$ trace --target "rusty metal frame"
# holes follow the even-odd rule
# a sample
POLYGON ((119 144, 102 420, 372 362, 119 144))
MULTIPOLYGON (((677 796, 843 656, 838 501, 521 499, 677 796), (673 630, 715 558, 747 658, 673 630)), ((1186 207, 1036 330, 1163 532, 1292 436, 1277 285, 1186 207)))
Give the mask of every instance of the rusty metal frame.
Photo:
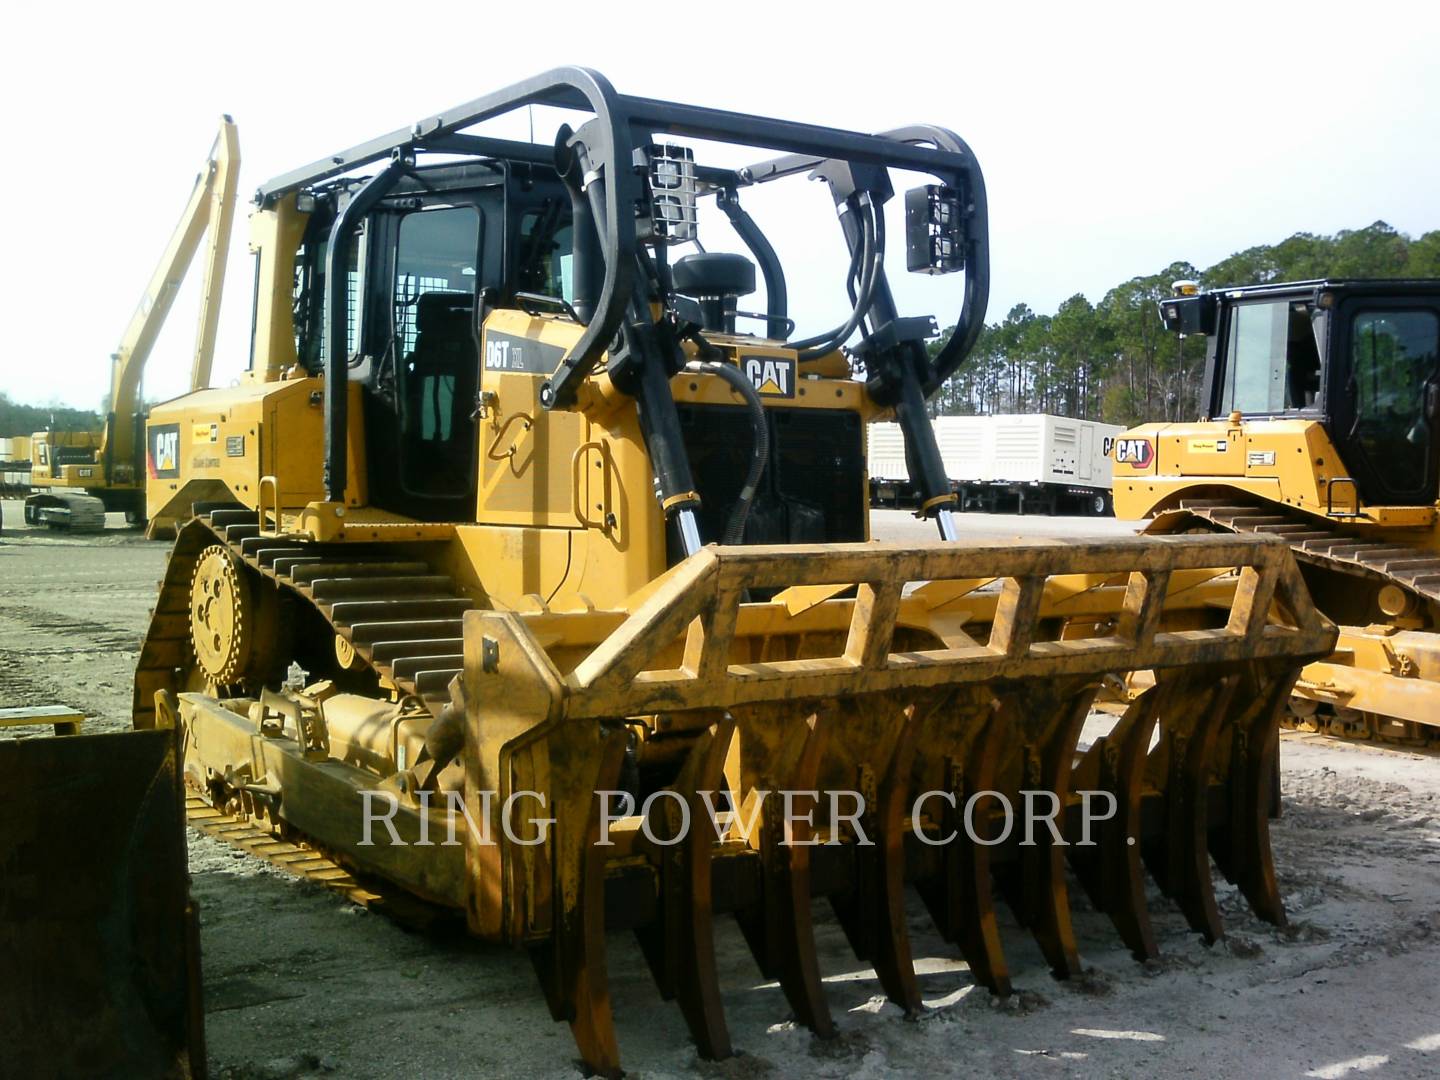
MULTIPOLYGON (((1267 837, 1279 713, 1302 663, 1332 649, 1336 630, 1315 610, 1285 543, 1267 537, 1182 537, 981 545, 709 548, 671 570, 632 614, 573 661, 575 647, 597 629, 595 617, 476 612, 465 615, 466 787, 471 794, 541 791, 554 826, 541 844, 513 844, 495 827, 496 845, 467 848, 472 931, 529 946, 555 1019, 568 1020, 587 1065, 606 1076, 621 1072, 605 974, 606 895, 623 882, 661 992, 678 1000, 699 1049, 712 1058, 729 1052, 713 952, 714 915, 733 910, 762 972, 778 980, 795 1016, 821 1036, 832 1031, 813 936, 811 898, 828 896, 858 956, 873 964, 887 997, 910 1013, 921 1009, 904 912, 905 884, 916 885, 941 930, 993 992, 1008 993, 1010 980, 995 917, 992 860, 1019 864, 1005 893, 1059 977, 1081 970, 1064 877, 1067 862, 1137 958, 1157 952, 1145 905, 1145 874, 1153 875, 1207 941, 1223 935, 1208 868, 1213 857, 1263 919, 1284 923, 1267 837), (671 790, 693 811, 703 791, 728 790, 732 805, 757 810, 758 836, 723 836, 658 850, 643 844, 598 846, 599 792, 618 787, 628 725, 662 716, 696 736, 671 790), (1081 789, 1110 792, 1122 808, 1089 851, 1044 839, 1032 848, 992 848, 947 835, 954 817, 926 818, 921 840, 905 814, 913 793, 934 789, 964 800, 979 791, 1052 794, 1073 838, 1081 789), (798 624, 822 627, 805 655, 755 661, 746 628, 774 627, 772 604, 745 604, 747 589, 809 588, 831 599, 797 601, 798 624), (786 846, 795 833, 777 791, 864 791, 864 831, 876 844, 862 847, 851 824, 817 814, 811 831, 824 847, 786 846), (1078 735, 1104 679, 1154 674, 1110 734, 1079 756, 1078 735), (1211 624, 1168 629, 1167 594, 1224 577, 1226 589, 1205 591, 1211 624), (935 627, 927 647, 914 644, 926 606, 907 585, 924 583, 939 603, 982 613, 935 627), (1066 608, 1093 610, 1110 602, 1109 619, 1066 617, 1066 608)), ((976 823, 995 836, 1001 820, 986 810, 976 823)))

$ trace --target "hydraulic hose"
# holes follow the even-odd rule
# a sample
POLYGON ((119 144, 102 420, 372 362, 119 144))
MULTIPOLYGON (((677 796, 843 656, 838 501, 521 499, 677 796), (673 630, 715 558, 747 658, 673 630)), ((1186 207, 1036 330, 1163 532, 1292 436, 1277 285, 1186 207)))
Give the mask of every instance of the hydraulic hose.
POLYGON ((849 317, 843 324, 821 334, 787 343, 803 355, 799 358, 803 360, 813 359, 824 355, 840 345, 857 326, 861 315, 858 301, 865 297, 871 284, 874 261, 874 224, 868 212, 860 211, 861 227, 861 242, 857 251, 852 257, 850 275, 852 279, 858 264, 859 284, 857 300, 849 317))
POLYGON ((790 347, 796 349, 802 362, 817 359, 839 347, 853 332, 867 313, 873 298, 875 282, 879 279, 884 252, 880 239, 883 234, 883 227, 875 222, 880 213, 866 203, 861 216, 862 233, 860 249, 861 274, 854 308, 844 324, 827 333, 790 343, 790 347))
POLYGON ((751 381, 735 367, 725 362, 707 361, 692 361, 685 366, 687 371, 718 376, 730 384, 747 403, 751 419, 753 444, 749 469, 743 486, 727 520, 721 542, 729 547, 742 544, 744 528, 767 464, 769 453, 769 434, 768 423, 763 404, 751 381))
MULTIPOLYGON (((851 289, 851 285, 858 273, 862 285, 871 257, 873 240, 872 223, 867 215, 861 212, 856 212, 861 222, 861 241, 852 252, 846 275, 847 290, 851 289)), ((820 334, 786 343, 791 347, 798 349, 806 349, 833 343, 837 335, 842 332, 847 324, 843 324, 820 334)))

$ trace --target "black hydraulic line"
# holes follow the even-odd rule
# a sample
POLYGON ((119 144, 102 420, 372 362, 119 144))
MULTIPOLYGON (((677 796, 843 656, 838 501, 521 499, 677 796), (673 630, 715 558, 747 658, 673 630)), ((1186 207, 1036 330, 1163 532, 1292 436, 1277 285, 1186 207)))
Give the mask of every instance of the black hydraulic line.
MULTIPOLYGON (((925 385, 934 372, 925 345, 920 340, 905 340, 881 351, 874 361, 879 369, 871 371, 867 384, 873 397, 893 407, 904 441, 908 472, 920 492, 920 514, 930 519, 955 506, 955 498, 925 403, 932 390, 925 385)), ((874 206, 877 251, 873 259, 874 273, 866 296, 863 282, 856 306, 876 331, 900 320, 883 265, 884 221, 882 207, 874 206)), ((848 216, 841 219, 847 242, 853 250, 864 242, 863 234, 857 238, 855 221, 848 216)))
POLYGON ((347 335, 348 264, 356 227, 407 170, 408 162, 398 152, 386 168, 367 181, 337 216, 331 228, 325 259, 325 323, 326 345, 324 391, 324 486, 327 502, 343 502, 348 481, 347 470, 349 355, 347 335))
POLYGON ((737 367, 722 361, 694 361, 687 365, 686 370, 718 376, 730 384, 746 402, 750 416, 753 442, 750 464, 745 481, 725 525, 721 543, 732 546, 743 543, 744 529, 768 461, 770 443, 768 419, 763 404, 752 382, 737 367))
POLYGON ((767 301, 767 337, 773 340, 783 340, 794 326, 788 318, 788 292, 782 266, 773 247, 764 233, 739 203, 737 194, 732 186, 718 190, 716 197, 717 206, 722 210, 757 262, 765 285, 767 301))
MULTIPOLYGON (((628 317, 619 326, 624 345, 620 356, 612 356, 611 374, 619 388, 635 397, 640 428, 653 469, 657 497, 667 521, 686 511, 691 515, 700 505, 669 380, 681 363, 667 364, 657 327, 652 323, 648 302, 640 290, 649 277, 640 252, 631 248, 628 271, 620 276, 607 261, 606 280, 618 277, 629 285, 628 317)), ((579 175, 590 180, 583 188, 590 215, 596 223, 610 219, 610 196, 605 178, 592 170, 582 132, 570 141, 579 175)), ((627 258, 624 254, 609 246, 604 249, 607 258, 627 258)), ((669 346, 678 354, 678 347, 672 341, 669 346)))
MULTIPOLYGON (((859 221, 861 226, 859 235, 860 243, 851 245, 851 257, 847 273, 847 290, 859 271, 860 289, 863 293, 865 280, 871 269, 873 252, 874 224, 868 213, 861 209, 848 212, 842 217, 859 221)), ((843 343, 842 331, 847 338, 856 322, 853 304, 851 315, 843 324, 810 337, 790 342, 792 348, 803 350, 823 345, 834 348, 837 338, 843 343)), ((848 241, 851 236, 851 232, 847 227, 846 235, 848 241)))
MULTIPOLYGON (((847 291, 858 275, 862 282, 870 266, 873 247, 871 240, 872 234, 869 220, 858 213, 852 216, 861 218, 863 226, 860 232, 861 242, 852 247, 850 260, 846 273, 847 291)), ((847 324, 842 324, 820 334, 788 343, 792 348, 803 349, 834 342, 836 337, 847 324)), ((852 301, 852 314, 854 305, 852 301)))
POLYGON ((828 334, 791 344, 799 351, 798 359, 802 361, 817 359, 839 348, 870 312, 877 285, 883 278, 883 209, 870 204, 860 214, 862 236, 859 250, 862 266, 861 276, 857 287, 854 306, 846 322, 828 334))

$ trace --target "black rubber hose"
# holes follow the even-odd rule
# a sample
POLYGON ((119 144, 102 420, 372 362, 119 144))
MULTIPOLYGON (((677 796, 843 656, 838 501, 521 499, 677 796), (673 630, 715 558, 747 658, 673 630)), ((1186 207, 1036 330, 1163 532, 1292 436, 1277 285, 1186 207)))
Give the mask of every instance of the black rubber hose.
POLYGON ((716 375, 731 384, 747 403, 751 418, 753 444, 749 469, 743 486, 728 518, 721 541, 723 545, 734 546, 742 544, 745 525, 768 461, 770 444, 768 422, 763 404, 752 382, 735 367, 725 362, 705 361, 693 361, 687 364, 687 371, 716 375))
MULTIPOLYGON (((874 240, 874 224, 869 214, 862 211, 857 211, 861 221, 861 241, 858 249, 853 253, 847 276, 847 288, 859 270, 859 296, 864 295, 873 262, 874 240)), ((846 322, 826 332, 788 343, 789 347, 811 354, 808 359, 833 350, 853 331, 859 320, 857 302, 846 322)))
POLYGON ((853 331, 858 327, 865 333, 863 324, 870 312, 883 271, 884 250, 880 240, 883 235, 883 224, 872 224, 869 232, 872 239, 870 257, 861 276, 857 292, 853 300, 854 306, 850 317, 842 327, 838 328, 832 338, 812 348, 799 351, 797 359, 802 362, 818 359, 841 347, 853 331))
POLYGON ((870 212, 863 212, 861 216, 862 232, 860 258, 860 282, 855 306, 845 323, 829 332, 789 343, 789 347, 797 349, 801 361, 817 359, 839 347, 853 332, 867 311, 873 295, 874 282, 878 279, 880 261, 884 252, 878 248, 876 223, 870 212))
MULTIPOLYGON (((862 215, 861 243, 852 251, 846 274, 846 286, 853 308, 855 300, 855 282, 857 277, 863 277, 864 269, 864 260, 869 253, 865 243, 864 217, 862 215)), ((791 347, 807 348, 819 343, 833 341, 835 334, 842 330, 844 323, 823 333, 788 343, 791 347)), ((794 328, 792 323, 791 332, 794 328)))

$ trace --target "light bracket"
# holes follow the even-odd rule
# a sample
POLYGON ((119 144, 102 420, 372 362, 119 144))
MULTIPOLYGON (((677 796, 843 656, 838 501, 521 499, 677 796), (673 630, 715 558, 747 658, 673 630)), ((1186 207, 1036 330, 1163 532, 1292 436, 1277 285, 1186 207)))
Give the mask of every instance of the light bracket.
POLYGON ((963 221, 964 209, 960 191, 945 185, 927 185, 908 190, 905 197, 907 249, 907 268, 910 272, 934 275, 953 273, 965 269, 965 251, 963 221))

